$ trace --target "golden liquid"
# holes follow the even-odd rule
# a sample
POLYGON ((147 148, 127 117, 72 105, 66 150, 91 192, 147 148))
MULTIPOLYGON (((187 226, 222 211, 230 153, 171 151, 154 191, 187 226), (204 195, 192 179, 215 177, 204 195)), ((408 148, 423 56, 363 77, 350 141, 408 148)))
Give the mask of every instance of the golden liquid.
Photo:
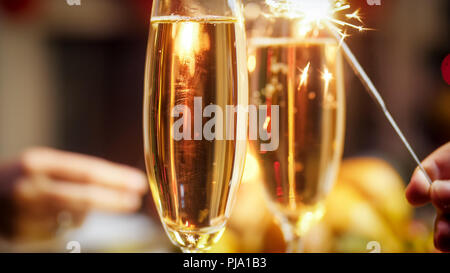
POLYGON ((342 65, 337 43, 330 39, 310 39, 304 40, 263 38, 250 40, 248 65, 249 73, 250 99, 252 104, 280 105, 279 134, 279 146, 277 150, 265 152, 259 150, 260 141, 250 141, 253 152, 259 163, 265 188, 273 211, 292 223, 296 224, 299 232, 305 232, 308 228, 308 223, 321 217, 323 213, 323 199, 331 188, 334 181, 342 153, 344 132, 344 101, 342 65))
MULTIPOLYGON (((164 17, 152 18, 148 48, 144 105, 144 130, 146 163, 153 197, 166 231, 173 242, 186 250, 207 249, 214 242, 218 240, 223 232, 243 170, 246 147, 246 140, 205 140, 193 140, 202 133, 194 130, 194 97, 202 97, 203 109, 210 104, 219 105, 225 114, 226 105, 248 105, 248 93, 245 59, 245 45, 242 27, 232 18, 215 17, 197 18, 164 17), (171 117, 171 111, 175 105, 186 105, 191 111, 191 140, 174 140, 172 126, 180 117, 171 117)), ((235 122, 235 134, 240 130, 246 130, 247 118, 235 122)), ((210 118, 202 118, 203 126, 210 118)), ((189 121, 182 115, 183 121, 189 121)))

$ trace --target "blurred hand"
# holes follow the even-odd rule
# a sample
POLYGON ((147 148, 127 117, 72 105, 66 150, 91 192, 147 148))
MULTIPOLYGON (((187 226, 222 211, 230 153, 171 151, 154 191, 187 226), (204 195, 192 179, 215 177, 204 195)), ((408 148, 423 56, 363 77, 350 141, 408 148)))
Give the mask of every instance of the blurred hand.
POLYGON ((450 252, 450 143, 446 144, 434 152, 424 160, 423 165, 433 182, 431 186, 421 171, 417 169, 414 173, 408 186, 406 192, 406 196, 409 202, 413 205, 419 206, 431 202, 437 208, 437 217, 435 221, 434 241, 436 248, 442 251, 450 252))
POLYGON ((89 156, 45 148, 33 148, 26 151, 17 159, 7 164, 0 165, 0 230, 8 237, 19 239, 51 236, 63 225, 80 225, 87 211, 95 209, 112 212, 123 213, 136 211, 140 208, 142 195, 147 191, 147 185, 145 175, 139 170, 123 165, 116 164, 105 160, 89 156))

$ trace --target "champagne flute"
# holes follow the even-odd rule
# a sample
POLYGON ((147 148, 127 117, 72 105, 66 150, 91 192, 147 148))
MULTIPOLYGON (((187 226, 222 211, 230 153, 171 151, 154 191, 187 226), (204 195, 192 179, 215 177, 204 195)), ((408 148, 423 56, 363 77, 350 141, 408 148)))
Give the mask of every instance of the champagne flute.
MULTIPOLYGON (((334 182, 342 155, 344 135, 345 107, 342 60, 338 42, 324 29, 307 32, 303 21, 289 18, 267 18, 258 15, 263 6, 257 7, 254 1, 246 11, 247 18, 248 60, 250 103, 257 105, 279 106, 279 148, 273 151, 260 151, 262 140, 250 141, 251 150, 259 163, 269 207, 279 221, 287 243, 287 252, 300 252, 302 248, 300 238, 324 215, 324 201, 334 182), (252 14, 252 10, 257 8, 258 12, 252 14)), ((268 119, 263 128, 270 131, 272 121, 268 119)))
POLYGON ((248 105, 248 82, 247 78, 245 33, 240 1, 233 0, 154 0, 151 19, 145 77, 144 114, 144 140, 146 164, 152 195, 165 230, 172 242, 186 252, 203 252, 219 240, 224 231, 242 175, 246 151, 246 141, 248 114, 238 111, 225 114, 225 110, 248 105))

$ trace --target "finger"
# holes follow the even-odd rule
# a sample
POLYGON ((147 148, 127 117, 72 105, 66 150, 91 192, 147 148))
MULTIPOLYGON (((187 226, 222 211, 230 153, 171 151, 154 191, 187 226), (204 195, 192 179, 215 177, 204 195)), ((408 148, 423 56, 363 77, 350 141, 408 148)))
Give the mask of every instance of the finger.
POLYGON ((436 248, 441 251, 446 252, 450 252, 450 214, 439 214, 435 222, 434 243, 436 248))
POLYGON ((431 199, 433 203, 434 206, 444 213, 450 213, 450 181, 443 181, 438 180, 434 181, 431 187, 431 199))
POLYGON ((441 147, 428 156, 423 162, 424 167, 432 180, 445 180, 450 179, 450 142, 445 145, 441 147))
POLYGON ((87 185, 63 181, 59 181, 43 180, 42 177, 33 181, 40 195, 47 200, 52 200, 57 203, 58 206, 80 210, 92 210, 94 209, 113 212, 133 212, 139 209, 141 205, 141 196, 137 193, 115 190, 111 188, 107 188, 91 184, 87 185))
POLYGON ((416 169, 406 189, 406 197, 410 204, 416 206, 420 206, 425 204, 430 201, 430 187, 429 183, 420 169, 416 169))
MULTIPOLYGON (((437 180, 441 180, 450 179, 450 142, 437 150, 427 157, 422 163, 427 173, 433 181, 437 180)), ((406 190, 406 196, 409 202, 413 205, 422 205, 429 202, 431 200, 430 193, 431 187, 425 176, 421 170, 417 168, 413 175, 409 184, 406 190)))
POLYGON ((65 152, 47 148, 35 148, 26 151, 22 157, 22 162, 25 169, 29 172, 34 174, 38 173, 65 181, 73 181, 103 185, 104 186, 114 187, 129 191, 136 191, 142 193, 146 192, 147 188, 147 182, 144 173, 137 169, 123 165, 114 163, 91 156, 83 155, 69 152, 65 152))

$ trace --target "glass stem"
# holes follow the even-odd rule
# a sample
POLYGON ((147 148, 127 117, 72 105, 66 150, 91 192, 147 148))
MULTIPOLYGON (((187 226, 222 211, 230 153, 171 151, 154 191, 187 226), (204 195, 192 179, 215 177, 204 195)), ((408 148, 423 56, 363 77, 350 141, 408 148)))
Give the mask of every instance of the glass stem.
POLYGON ((286 253, 301 253, 303 252, 303 248, 302 243, 301 236, 298 235, 294 232, 290 239, 286 241, 287 246, 286 249, 286 253))
POLYGON ((182 252, 185 253, 204 253, 206 252, 199 249, 189 248, 185 248, 181 247, 182 252))
POLYGON ((303 247, 301 237, 297 231, 296 232, 295 224, 290 223, 286 221, 283 221, 281 225, 282 232, 286 243, 286 253, 302 253, 303 251, 303 247))

